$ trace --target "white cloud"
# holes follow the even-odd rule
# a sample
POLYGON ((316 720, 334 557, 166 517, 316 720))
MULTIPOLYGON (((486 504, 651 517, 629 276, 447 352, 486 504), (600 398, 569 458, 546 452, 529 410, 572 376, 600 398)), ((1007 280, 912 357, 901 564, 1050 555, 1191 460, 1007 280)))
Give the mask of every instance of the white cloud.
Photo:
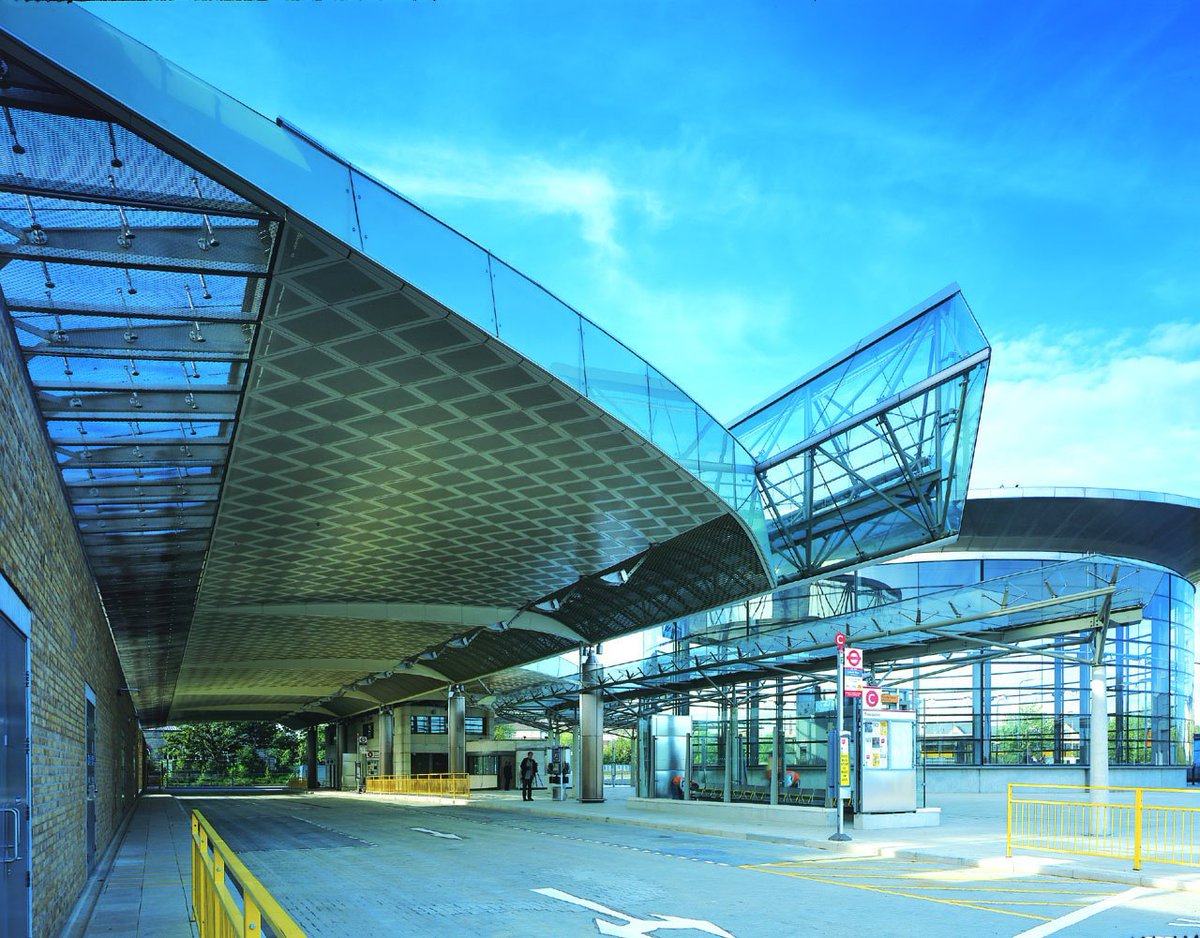
POLYGON ((595 167, 553 163, 540 155, 501 155, 481 150, 469 150, 443 145, 417 145, 404 148, 390 148, 366 166, 372 173, 418 203, 424 200, 476 202, 502 204, 523 213, 570 217, 576 220, 583 240, 611 257, 623 253, 616 234, 620 209, 632 207, 654 218, 662 213, 662 204, 646 193, 623 187, 606 170, 595 167))
POLYGON ((1087 332, 1056 334, 1044 329, 1022 338, 996 342, 972 480, 973 489, 1015 484, 1091 486, 1149 490, 1200 497, 1200 339, 1200 324, 1180 322, 1159 325, 1147 334, 1131 331, 1115 335, 1087 332))

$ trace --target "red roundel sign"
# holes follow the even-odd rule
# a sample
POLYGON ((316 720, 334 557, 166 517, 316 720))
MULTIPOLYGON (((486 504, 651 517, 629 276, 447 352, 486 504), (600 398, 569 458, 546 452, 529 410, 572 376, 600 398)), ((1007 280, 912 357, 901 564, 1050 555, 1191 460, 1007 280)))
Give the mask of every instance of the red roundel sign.
POLYGON ((846 643, 847 639, 845 634, 841 632, 837 632, 835 638, 835 642, 836 646, 840 649, 844 647, 846 643))
POLYGON ((846 667, 854 669, 861 669, 863 662, 862 653, 861 649, 855 648, 845 648, 845 663, 846 667))
POLYGON ((881 703, 881 698, 880 689, 869 687, 863 689, 863 706, 870 709, 878 708, 881 703))

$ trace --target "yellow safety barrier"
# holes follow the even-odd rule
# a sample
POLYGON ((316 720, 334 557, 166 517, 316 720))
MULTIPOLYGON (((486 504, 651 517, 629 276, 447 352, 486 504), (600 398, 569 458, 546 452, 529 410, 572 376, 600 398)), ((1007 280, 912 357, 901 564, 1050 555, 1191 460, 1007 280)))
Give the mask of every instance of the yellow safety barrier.
POLYGON ((366 789, 367 793, 383 793, 467 799, 470 794, 469 776, 465 773, 441 773, 435 774, 377 776, 366 778, 366 789))
POLYGON ((1200 842, 1196 837, 1200 813, 1200 792, 1190 789, 1048 785, 1009 783, 1007 819, 1007 855, 1011 857, 1014 848, 1132 860, 1134 870, 1140 870, 1144 861, 1200 866, 1200 842))
POLYGON ((277 938, 305 938, 305 934, 226 844, 199 810, 193 810, 191 818, 192 838, 192 893, 193 913, 198 926, 200 938, 254 938, 265 935, 273 935, 277 938), (229 887, 231 878, 236 892, 229 887))

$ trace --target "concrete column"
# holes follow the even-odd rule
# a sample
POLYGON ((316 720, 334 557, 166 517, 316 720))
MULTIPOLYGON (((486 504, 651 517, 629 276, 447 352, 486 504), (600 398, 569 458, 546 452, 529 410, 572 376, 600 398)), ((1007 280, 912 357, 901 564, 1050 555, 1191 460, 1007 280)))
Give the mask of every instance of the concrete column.
POLYGON ((311 790, 318 789, 318 726, 311 726, 307 728, 306 739, 306 789, 311 790))
POLYGON ((394 776, 395 724, 394 712, 390 707, 382 711, 380 724, 381 749, 380 772, 383 776, 394 776))
POLYGON ((589 649, 581 667, 582 689, 579 696, 579 763, 576 767, 577 798, 582 802, 603 802, 603 705, 600 684, 602 672, 594 653, 589 649))
POLYGON ((450 773, 462 774, 466 772, 465 710, 466 701, 462 685, 451 685, 448 692, 447 725, 448 769, 450 773))
MULTIPOLYGON (((1090 714, 1088 783, 1091 788, 1091 801, 1098 805, 1107 805, 1108 793, 1104 788, 1109 785, 1108 726, 1107 666, 1093 664, 1091 670, 1089 710, 1090 714)), ((1106 807, 1092 810, 1092 833, 1097 834, 1106 834, 1108 811, 1106 807)))
POLYGON ((731 689, 730 699, 727 709, 728 717, 726 729, 725 761, 723 802, 731 804, 734 776, 734 770, 737 757, 737 705, 731 689))

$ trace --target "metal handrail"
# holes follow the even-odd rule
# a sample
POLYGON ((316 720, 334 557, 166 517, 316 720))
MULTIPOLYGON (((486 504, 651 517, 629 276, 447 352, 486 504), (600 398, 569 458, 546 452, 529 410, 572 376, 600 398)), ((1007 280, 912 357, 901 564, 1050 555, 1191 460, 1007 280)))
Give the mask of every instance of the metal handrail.
POLYGON ((1011 858, 1014 847, 1061 853, 1132 860, 1134 870, 1140 870, 1143 860, 1200 867, 1200 840, 1196 839, 1200 822, 1200 799, 1193 805, 1158 803, 1162 795, 1187 795, 1196 800, 1198 793, 1195 789, 1022 783, 1009 783, 1007 801, 1006 854, 1011 858), (1038 789, 1058 792, 1075 791, 1086 792, 1087 800, 1064 797, 1015 797, 1015 789, 1038 789), (1109 802, 1109 793, 1121 793, 1125 801, 1109 802))
POLYGON ((470 798, 470 779, 468 773, 429 773, 431 774, 374 776, 366 778, 366 792, 373 793, 419 795, 435 797, 470 798))
POLYGON ((193 912, 201 938, 255 938, 264 934, 263 922, 277 938, 305 938, 305 933, 293 920, 215 831, 200 811, 194 809, 191 814, 192 842, 192 896, 193 912), (234 882, 239 892, 235 895, 228 885, 227 874, 234 882))

